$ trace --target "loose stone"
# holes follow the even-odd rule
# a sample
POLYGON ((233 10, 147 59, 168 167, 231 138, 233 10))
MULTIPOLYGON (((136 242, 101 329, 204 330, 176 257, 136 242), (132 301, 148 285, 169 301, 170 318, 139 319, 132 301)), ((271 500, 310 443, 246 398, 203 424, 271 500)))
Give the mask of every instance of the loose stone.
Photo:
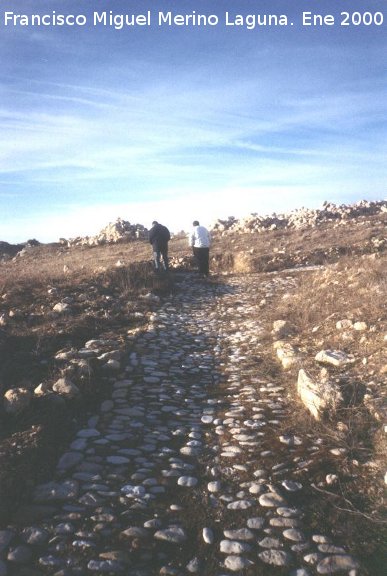
POLYGON ((135 526, 134 527, 130 527, 120 533, 122 537, 131 538, 136 538, 145 539, 149 537, 149 532, 144 528, 143 528, 135 526))
POLYGON ((43 529, 36 527, 30 527, 24 529, 21 534, 22 539, 28 544, 33 545, 41 545, 47 542, 49 535, 47 531, 43 529))
POLYGON ((271 537, 266 537, 261 540, 257 542, 261 547, 266 548, 275 549, 283 547, 283 545, 280 541, 279 539, 271 537))
POLYGON ((231 556, 227 556, 224 562, 225 567, 230 570, 235 572, 243 570, 243 569, 252 564, 252 562, 245 558, 240 556, 230 555, 231 556))
POLYGON ((61 457, 58 464, 58 468, 63 470, 67 470, 73 468, 79 463, 83 460, 83 454, 79 452, 68 452, 61 457))
POLYGON ((279 507, 276 511, 280 516, 285 517, 287 518, 300 516, 301 513, 298 509, 294 508, 283 507, 279 507))
POLYGON ((317 572, 320 574, 330 574, 346 570, 346 571, 357 568, 358 564, 351 556, 347 555, 333 555, 328 557, 327 557, 320 561, 317 566, 317 572))
POLYGON ((114 573, 112 574, 120 573, 124 570, 124 566, 121 562, 114 560, 90 560, 87 565, 88 570, 92 572, 106 573, 109 574, 114 573))
POLYGON ((284 435, 280 436, 280 442, 285 444, 289 446, 298 446, 302 444, 302 439, 299 437, 291 435, 284 435))
POLYGON ((279 494, 271 492, 272 493, 267 493, 260 496, 259 501, 260 505, 264 507, 272 507, 283 506, 285 503, 285 501, 279 494))
POLYGON ((187 535, 183 529, 178 527, 173 527, 166 529, 157 531, 154 535, 155 538, 159 540, 165 541, 176 544, 179 544, 183 542, 187 539, 187 535))
POLYGON ((222 540, 220 543, 220 552, 228 554, 240 554, 245 552, 249 552, 251 548, 248 544, 236 541, 230 540, 222 540))
POLYGON ((211 481, 213 482, 209 482, 207 486, 208 491, 212 493, 218 492, 221 488, 221 482, 219 481, 211 481))
POLYGON ((302 532, 293 528, 290 528, 283 531, 283 534, 286 539, 291 540, 297 542, 301 542, 305 540, 305 538, 302 532))
POLYGON ((244 528, 240 528, 242 529, 224 530, 223 532, 224 536, 229 539, 234 540, 253 540, 254 538, 254 534, 251 530, 244 528))
POLYGON ((228 504, 227 507, 230 510, 242 510, 250 508, 253 504, 252 501, 246 500, 238 500, 240 501, 235 501, 228 504))
POLYGON ((264 486, 258 483, 254 482, 250 484, 249 491, 252 494, 261 494, 264 490, 264 486))
POLYGON ((289 565, 291 561, 291 557, 287 552, 279 550, 266 550, 258 554, 258 556, 264 563, 275 566, 285 566, 289 565))
POLYGON ((194 477, 188 476, 183 476, 178 479, 178 485, 180 486, 189 487, 193 487, 197 485, 198 481, 198 479, 194 477))
POLYGON ((315 565, 323 559, 323 554, 319 552, 314 552, 307 554, 304 557, 305 562, 312 565, 315 565))
POLYGON ((131 498, 140 498, 144 496, 146 492, 146 489, 142 486, 138 486, 126 485, 121 488, 121 491, 126 497, 131 498))
POLYGON ((259 530, 260 529, 264 526, 265 521, 263 518, 259 517, 253 517, 255 518, 250 518, 247 520, 247 524, 248 528, 253 529, 259 530))
POLYGON ((295 527, 299 524, 298 520, 293 518, 275 517, 276 518, 271 518, 269 522, 270 526, 277 527, 282 527, 291 528, 295 527))
POLYGON ((202 532, 203 536, 203 539, 206 544, 212 544, 214 541, 214 534, 212 529, 210 528, 205 527, 202 532))
POLYGON ((298 491, 302 489, 302 485, 301 483, 290 480, 284 480, 282 483, 282 484, 286 490, 287 490, 290 492, 294 492, 298 491))
POLYGON ((319 544, 318 546, 318 550, 324 553, 333 554, 345 554, 345 549, 341 547, 330 544, 319 544))
POLYGON ((106 460, 108 464, 117 465, 128 464, 130 461, 130 459, 123 456, 108 456, 106 460))
POLYGON ((23 545, 19 545, 9 551, 7 558, 8 561, 17 564, 26 564, 30 562, 32 556, 32 552, 30 548, 23 545))
POLYGON ((188 563, 186 567, 188 572, 192 573, 196 573, 199 572, 201 565, 200 560, 196 557, 195 557, 188 563))

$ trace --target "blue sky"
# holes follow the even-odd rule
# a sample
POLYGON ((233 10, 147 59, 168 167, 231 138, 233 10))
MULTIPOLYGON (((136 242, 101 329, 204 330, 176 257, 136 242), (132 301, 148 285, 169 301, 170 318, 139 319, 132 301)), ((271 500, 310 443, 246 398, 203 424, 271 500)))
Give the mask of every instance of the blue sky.
POLYGON ((386 198, 386 104, 387 2, 380 0, 48 0, 2 0, 0 14, 0 240, 17 243, 34 237, 43 242, 94 233, 118 217, 148 226, 156 218, 175 231, 188 228, 194 218, 208 225, 217 218, 286 211, 303 206, 319 207, 325 200, 348 204, 364 198, 375 200, 386 198), (70 27, 5 24, 5 13, 49 15, 53 13, 87 15, 87 25, 70 27), (93 26, 93 11, 120 14, 143 14, 151 10, 151 25, 123 28, 93 26), (225 26, 225 11, 232 22, 236 14, 286 14, 289 26, 254 28, 225 26), (197 14, 213 14, 219 17, 218 26, 158 26, 158 13, 190 14, 195 10, 197 14), (383 13, 384 25, 340 26, 341 11, 383 13), (335 26, 310 27, 302 25, 302 11, 335 15, 335 26))

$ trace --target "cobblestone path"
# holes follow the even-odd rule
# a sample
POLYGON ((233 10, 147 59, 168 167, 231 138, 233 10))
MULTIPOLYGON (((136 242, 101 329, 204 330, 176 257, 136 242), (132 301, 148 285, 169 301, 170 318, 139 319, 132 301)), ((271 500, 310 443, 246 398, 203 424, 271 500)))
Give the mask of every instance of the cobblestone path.
POLYGON ((223 285, 186 277, 181 281, 178 293, 167 299, 153 315, 149 329, 138 337, 128 353, 125 376, 112 382, 111 399, 103 402, 99 411, 77 435, 59 462, 53 481, 37 487, 30 511, 31 519, 22 527, 11 526, 0 532, 0 576, 86 575, 97 574, 141 576, 198 574, 202 576, 251 575, 275 575, 300 576, 337 573, 360 576, 356 561, 324 534, 307 525, 305 510, 305 474, 300 475, 313 458, 318 458, 319 443, 299 436, 280 435, 280 423, 293 410, 284 388, 263 375, 260 356, 262 330, 257 303, 260 289, 264 294, 281 287, 279 278, 261 287, 258 276, 229 278, 223 285))

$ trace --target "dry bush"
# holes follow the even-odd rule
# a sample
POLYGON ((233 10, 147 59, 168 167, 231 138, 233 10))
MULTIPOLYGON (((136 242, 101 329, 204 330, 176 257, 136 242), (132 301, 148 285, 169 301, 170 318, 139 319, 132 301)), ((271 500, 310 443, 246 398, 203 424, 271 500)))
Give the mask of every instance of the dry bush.
POLYGON ((170 277, 162 272, 156 275, 152 262, 134 262, 127 266, 109 270, 103 274, 103 284, 117 290, 121 295, 134 297, 145 290, 150 290, 155 293, 162 292, 171 289, 170 277))
POLYGON ((385 321, 385 310, 386 278, 386 255, 382 254, 379 258, 369 257, 343 258, 336 265, 319 270, 309 272, 300 277, 296 291, 289 300, 285 300, 282 305, 287 318, 296 326, 299 332, 310 333, 316 326, 335 325, 336 321, 347 318, 353 321, 364 321, 370 326, 385 321))

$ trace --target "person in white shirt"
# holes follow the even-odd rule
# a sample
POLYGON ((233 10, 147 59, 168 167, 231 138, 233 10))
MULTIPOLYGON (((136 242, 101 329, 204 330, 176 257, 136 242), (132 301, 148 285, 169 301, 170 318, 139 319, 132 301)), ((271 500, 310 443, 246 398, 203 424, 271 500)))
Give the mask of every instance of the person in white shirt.
POLYGON ((193 223, 193 228, 189 236, 189 246, 192 247, 193 253, 197 261, 199 273, 205 276, 209 276, 209 251, 211 243, 211 237, 207 229, 199 224, 199 221, 195 220, 193 223))

